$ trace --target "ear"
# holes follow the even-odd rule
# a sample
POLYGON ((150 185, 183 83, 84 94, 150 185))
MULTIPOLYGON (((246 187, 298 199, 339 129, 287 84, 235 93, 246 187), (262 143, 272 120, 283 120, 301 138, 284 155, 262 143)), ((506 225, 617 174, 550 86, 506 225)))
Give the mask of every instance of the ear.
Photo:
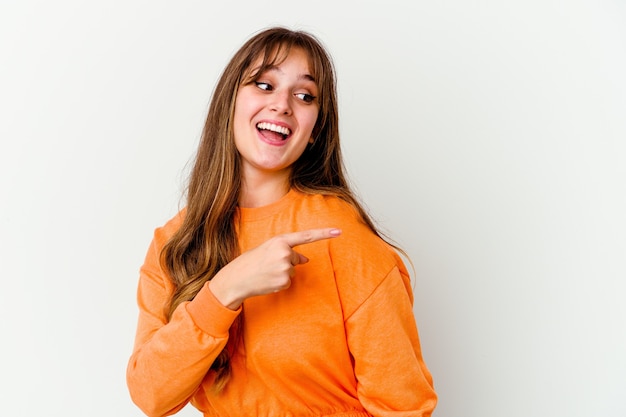
POLYGON ((313 144, 314 142, 314 140, 312 136, 308 141, 309 144, 313 144))

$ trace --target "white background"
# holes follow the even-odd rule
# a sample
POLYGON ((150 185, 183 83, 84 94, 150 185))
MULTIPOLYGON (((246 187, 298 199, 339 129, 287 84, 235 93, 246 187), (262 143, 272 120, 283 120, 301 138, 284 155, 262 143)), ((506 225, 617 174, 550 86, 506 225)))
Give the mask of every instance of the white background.
MULTIPOLYGON (((103 2, 24 0, 0 3, 0 252, 1 272, 0 414, 8 416, 140 416, 126 393, 125 365, 132 348, 136 320, 135 291, 139 268, 155 227, 165 222, 179 207, 186 169, 197 143, 214 83, 231 54, 254 32, 275 23, 308 30, 320 37, 335 58, 339 80, 342 140, 351 178, 376 219, 411 255, 416 266, 416 313, 425 355, 441 399, 435 417, 626 416, 626 219, 626 6, 620 0, 442 1, 399 1, 231 2, 120 0, 103 2)), ((180 415, 198 415, 187 407, 180 415)))

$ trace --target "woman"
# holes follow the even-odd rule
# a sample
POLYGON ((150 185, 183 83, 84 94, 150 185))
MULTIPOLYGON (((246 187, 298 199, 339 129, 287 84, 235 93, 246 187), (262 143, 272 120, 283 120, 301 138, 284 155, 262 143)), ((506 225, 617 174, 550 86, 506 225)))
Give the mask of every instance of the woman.
POLYGON ((422 359, 412 307, 410 277, 394 248, 383 240, 347 185, 340 153, 335 78, 331 60, 319 42, 310 34, 274 27, 259 33, 243 45, 226 67, 215 89, 188 188, 186 208, 156 232, 141 272, 138 291, 139 319, 134 350, 128 365, 127 380, 132 399, 149 416, 172 415, 190 402, 207 416, 392 416, 429 416, 437 403, 431 377, 422 359))

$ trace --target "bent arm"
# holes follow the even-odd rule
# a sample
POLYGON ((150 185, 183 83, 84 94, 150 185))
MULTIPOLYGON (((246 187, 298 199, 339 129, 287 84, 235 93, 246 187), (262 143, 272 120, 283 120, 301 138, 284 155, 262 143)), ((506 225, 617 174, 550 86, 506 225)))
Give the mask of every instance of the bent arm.
POLYGON ((163 416, 173 414, 185 406, 201 384, 214 360, 226 345, 229 335, 229 329, 239 312, 228 309, 219 303, 206 284, 193 301, 181 303, 168 322, 165 311, 172 292, 172 287, 169 278, 159 266, 158 259, 160 248, 153 242, 140 273, 140 277, 137 296, 139 315, 134 349, 127 368, 127 382, 131 397, 137 406, 149 416, 163 416))
POLYGON ((346 321, 346 328, 349 347, 354 359, 355 372, 357 379, 357 391, 359 399, 367 411, 374 416, 431 417, 438 398, 433 388, 432 378, 422 358, 418 334, 412 309, 412 296, 404 278, 396 266, 372 293, 346 321))

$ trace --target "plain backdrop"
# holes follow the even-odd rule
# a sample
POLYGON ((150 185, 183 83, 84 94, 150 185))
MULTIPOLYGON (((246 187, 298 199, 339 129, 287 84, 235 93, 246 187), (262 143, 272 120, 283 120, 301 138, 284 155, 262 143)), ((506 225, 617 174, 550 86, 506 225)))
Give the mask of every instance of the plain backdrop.
MULTIPOLYGON (((415 313, 427 362, 441 400, 434 417, 626 416, 626 143, 626 5, 619 0, 441 1, 315 1, 233 2, 128 0, 90 1, 2 0, 0 8, 0 308, 0 414, 4 416, 141 416, 126 392, 125 367, 132 348, 137 312, 135 297, 138 273, 153 232, 178 210, 189 163, 197 144, 210 97, 218 75, 234 51, 254 32, 277 23, 316 34, 333 54, 338 72, 343 149, 352 181, 378 223, 407 250, 415 264, 415 313)), ((188 406, 179 415, 199 415, 188 406)))

